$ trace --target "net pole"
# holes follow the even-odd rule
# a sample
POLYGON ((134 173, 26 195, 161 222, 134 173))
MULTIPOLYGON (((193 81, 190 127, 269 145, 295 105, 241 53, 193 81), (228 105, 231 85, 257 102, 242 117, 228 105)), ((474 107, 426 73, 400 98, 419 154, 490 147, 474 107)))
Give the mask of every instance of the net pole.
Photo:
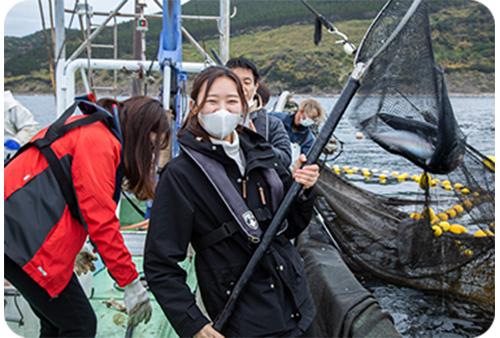
MULTIPOLYGON (((234 310, 238 299, 257 267, 261 259, 268 249, 281 224, 284 220, 293 201, 304 186, 294 181, 287 193, 280 204, 272 220, 259 245, 251 257, 225 305, 215 321, 213 328, 220 332, 224 327, 234 310)), ((351 76, 348 81, 317 138, 316 139, 307 155, 307 161, 305 165, 314 164, 318 159, 323 150, 360 85, 359 81, 355 78, 351 76)))

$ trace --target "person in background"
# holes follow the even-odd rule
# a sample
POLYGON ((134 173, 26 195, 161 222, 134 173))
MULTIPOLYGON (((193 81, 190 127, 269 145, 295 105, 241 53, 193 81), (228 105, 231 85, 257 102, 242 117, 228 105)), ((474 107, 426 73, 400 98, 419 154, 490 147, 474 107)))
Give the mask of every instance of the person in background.
POLYGON ((273 112, 271 115, 281 120, 283 123, 289 137, 289 140, 292 144, 292 159, 298 158, 300 154, 307 154, 315 139, 310 129, 313 125, 317 125, 325 119, 325 114, 324 110, 319 102, 313 98, 309 98, 301 101, 297 112, 292 114, 273 112))
POLYGON ((263 136, 270 144, 274 152, 285 167, 289 167, 291 163, 291 149, 287 134, 280 121, 276 118, 269 116, 261 97, 257 92, 259 86, 258 81, 260 77, 258 70, 254 64, 249 60, 241 57, 231 59, 226 63, 226 67, 231 68, 239 78, 243 86, 245 95, 249 109, 249 117, 244 123, 245 126, 258 133, 263 136))
MULTIPOLYGON (((97 321, 96 316, 73 270, 80 274, 92 269, 94 259, 84 243, 88 236, 97 250, 117 284, 124 289, 124 301, 129 318, 128 326, 137 326, 141 321, 148 322, 152 310, 148 293, 141 283, 136 267, 120 233, 120 223, 115 213, 124 175, 126 188, 142 200, 153 199, 156 182, 156 164, 160 151, 169 145, 171 128, 165 111, 160 101, 144 96, 140 96, 121 102, 110 99, 102 99, 92 106, 97 112, 106 113, 102 107, 110 107, 116 103, 118 117, 113 123, 103 120, 71 128, 61 137, 52 142, 50 146, 63 170, 70 174, 70 190, 76 197, 79 217, 74 217, 64 193, 64 188, 52 172, 54 168, 52 164, 47 169, 47 158, 34 145, 12 159, 4 169, 4 276, 24 297, 41 321, 41 337, 92 337, 96 335, 97 321)), ((71 116, 65 125, 82 120, 89 115, 71 116)), ((48 127, 35 135, 34 140, 44 138, 48 127)))
POLYGON ((4 91, 4 161, 9 159, 13 154, 32 138, 40 129, 40 125, 34 118, 30 111, 26 108, 18 101, 15 99, 10 91, 4 91))
POLYGON ((269 101, 271 95, 269 90, 265 84, 259 81, 257 89, 257 93, 261 98, 262 102, 262 106, 265 107, 269 101))
POLYGON ((149 287, 179 336, 184 337, 297 337, 316 337, 314 321, 316 312, 306 279, 303 261, 290 240, 300 234, 310 222, 314 200, 314 186, 319 176, 318 164, 299 166, 306 161, 305 155, 299 160, 291 177, 270 146, 261 135, 237 124, 248 114, 244 90, 236 74, 226 67, 215 66, 205 69, 195 78, 191 93, 190 112, 178 134, 178 142, 183 152, 167 164, 162 172, 154 200, 144 253, 144 270, 149 287), (223 307, 258 244, 258 239, 268 227, 276 210, 294 179, 305 187, 293 201, 286 219, 242 294, 233 314, 222 332, 217 332, 211 324, 223 307), (204 316, 196 302, 195 296, 186 283, 186 272, 177 264, 185 259, 189 242, 196 250, 195 263, 198 286, 210 319, 204 316))

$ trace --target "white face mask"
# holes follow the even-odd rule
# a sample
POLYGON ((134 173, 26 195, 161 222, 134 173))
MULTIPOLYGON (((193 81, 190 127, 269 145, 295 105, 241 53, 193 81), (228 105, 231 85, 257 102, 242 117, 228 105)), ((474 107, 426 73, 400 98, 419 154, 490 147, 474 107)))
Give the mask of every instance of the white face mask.
POLYGON ((300 120, 300 124, 305 127, 309 127, 315 124, 315 121, 311 119, 306 115, 306 118, 300 120))
POLYGON ((229 135, 234 131, 238 124, 241 120, 241 114, 234 114, 224 109, 222 109, 210 114, 203 114, 199 113, 198 118, 204 128, 208 134, 217 138, 222 139, 229 135))
POLYGON ((253 99, 247 101, 248 106, 249 110, 255 103, 255 100, 253 99))
POLYGON ((255 102, 254 98, 256 93, 256 89, 254 89, 253 94, 251 96, 250 100, 247 101, 248 106, 249 110, 255 103, 255 102))

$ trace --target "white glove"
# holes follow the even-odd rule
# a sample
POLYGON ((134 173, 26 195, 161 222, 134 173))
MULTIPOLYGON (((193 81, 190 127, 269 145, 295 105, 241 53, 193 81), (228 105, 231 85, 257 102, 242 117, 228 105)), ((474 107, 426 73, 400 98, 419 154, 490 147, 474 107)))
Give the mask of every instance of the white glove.
POLYGON ((133 326, 137 326, 140 322, 144 320, 145 324, 149 322, 152 312, 152 308, 149 296, 146 290, 140 282, 140 278, 138 276, 136 279, 124 288, 125 292, 124 301, 129 317, 128 327, 133 326))
POLYGON ((97 256, 93 253, 91 248, 89 244, 85 243, 81 250, 78 254, 75 261, 74 271, 75 271, 79 277, 82 273, 85 274, 89 271, 93 272, 96 270, 95 266, 93 262, 97 260, 97 256))

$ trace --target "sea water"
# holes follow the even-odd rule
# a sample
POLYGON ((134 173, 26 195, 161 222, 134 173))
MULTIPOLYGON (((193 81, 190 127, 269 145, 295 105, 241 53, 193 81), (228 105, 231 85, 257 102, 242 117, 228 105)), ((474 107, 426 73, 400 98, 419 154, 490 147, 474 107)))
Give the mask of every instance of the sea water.
MULTIPOLYGON (((484 313, 472 303, 447 298, 440 294, 389 284, 381 280, 372 280, 364 284, 379 302, 383 310, 391 314, 394 319, 396 329, 405 337, 476 337, 487 331, 493 319, 493 314, 484 313)), ((348 110, 337 126, 334 135, 344 143, 343 152, 332 164, 362 168, 396 171, 400 173, 418 174, 423 171, 404 158, 386 152, 367 138, 356 139, 357 130, 355 124, 349 117, 350 111, 348 110)), ((467 142, 486 155, 495 155, 495 97, 452 97, 451 101, 459 126, 467 137, 467 142)), ((44 127, 56 120, 56 105, 53 95, 15 95, 15 97, 32 112, 36 120, 44 127)), ((408 192, 415 188, 414 182, 409 182, 398 185, 370 185, 370 190, 387 196, 407 198, 408 192)), ((315 97, 329 114, 337 101, 337 97, 315 97)), ((277 98, 272 97, 267 107, 271 110, 277 98)), ((488 337, 495 336, 490 330, 488 337)), ((303 97, 295 97, 299 100, 303 97)))

